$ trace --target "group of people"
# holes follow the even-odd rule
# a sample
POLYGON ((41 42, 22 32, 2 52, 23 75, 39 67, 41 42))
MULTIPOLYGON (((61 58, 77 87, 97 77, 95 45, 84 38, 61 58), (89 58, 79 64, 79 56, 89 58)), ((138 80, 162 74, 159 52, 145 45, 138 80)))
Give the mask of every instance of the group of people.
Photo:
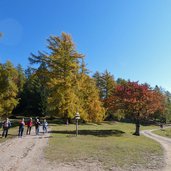
MULTIPOLYGON (((33 123, 33 119, 30 117, 28 121, 29 122, 25 122, 25 121, 24 117, 19 123, 19 126, 18 137, 22 137, 24 132, 25 127, 27 127, 26 134, 26 135, 30 135, 31 133, 32 127, 35 126, 35 131, 36 135, 39 135, 39 130, 41 125, 43 129, 43 133, 47 133, 48 131, 48 123, 45 118, 41 124, 40 120, 36 117, 34 122, 33 123)), ((2 137, 5 137, 5 139, 8 135, 8 131, 11 126, 11 122, 10 122, 9 118, 5 118, 7 119, 2 123, 3 132, 2 130, 2 137)))

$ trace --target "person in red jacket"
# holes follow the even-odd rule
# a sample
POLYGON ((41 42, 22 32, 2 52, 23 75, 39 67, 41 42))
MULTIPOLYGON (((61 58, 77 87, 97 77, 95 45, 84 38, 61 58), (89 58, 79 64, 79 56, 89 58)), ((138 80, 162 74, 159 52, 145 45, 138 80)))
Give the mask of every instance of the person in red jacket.
POLYGON ((27 130, 26 134, 29 135, 30 135, 32 126, 33 126, 33 122, 31 116, 29 120, 27 123, 27 130))

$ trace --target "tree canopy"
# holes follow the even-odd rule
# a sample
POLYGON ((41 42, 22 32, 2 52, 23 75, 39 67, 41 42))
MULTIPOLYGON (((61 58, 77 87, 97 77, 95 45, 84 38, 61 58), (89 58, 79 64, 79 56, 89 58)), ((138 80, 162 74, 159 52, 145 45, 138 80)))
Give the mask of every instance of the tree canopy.
POLYGON ((135 132, 136 135, 139 135, 139 129, 140 120, 147 118, 151 118, 149 117, 156 113, 154 112, 159 112, 163 114, 165 107, 165 99, 164 95, 157 91, 153 89, 147 84, 140 84, 137 82, 131 82, 129 81, 120 85, 117 85, 112 94, 107 100, 108 105, 110 110, 116 111, 117 109, 121 109, 125 111, 125 113, 131 115, 131 116, 135 121, 137 128, 135 132))
POLYGON ((48 111, 50 115, 56 115, 66 119, 70 119, 74 117, 77 111, 81 111, 80 114, 83 119, 90 121, 101 121, 103 118, 103 113, 104 113, 102 109, 101 103, 99 99, 99 95, 97 90, 93 91, 93 89, 96 89, 88 75, 84 74, 83 65, 83 60, 84 56, 76 51, 75 46, 71 38, 71 36, 65 33, 62 33, 61 37, 57 36, 51 36, 48 40, 48 47, 51 51, 50 54, 44 53, 39 52, 38 56, 32 54, 30 58, 30 63, 37 63, 41 64, 43 63, 47 66, 47 70, 43 73, 47 78, 46 85, 49 89, 47 101, 48 103, 48 111), (85 86, 81 83, 83 80, 84 75, 86 78, 86 82, 87 80, 89 84, 89 88, 88 86, 84 88, 79 88, 85 86), (92 103, 87 103, 87 105, 80 103, 86 103, 80 99, 84 98, 81 95, 87 96, 87 100, 94 102, 92 103), (92 91, 92 94, 88 93, 92 91), (97 115, 98 117, 92 117, 97 115), (89 90, 87 92, 87 87, 89 90), (80 89, 82 91, 77 91, 80 89), (100 118, 99 115, 102 115, 100 118))
POLYGON ((11 62, 8 61, 4 64, 0 64, 0 116, 9 116, 14 108, 18 103, 17 95, 18 91, 17 82, 18 75, 17 71, 14 67, 11 62))

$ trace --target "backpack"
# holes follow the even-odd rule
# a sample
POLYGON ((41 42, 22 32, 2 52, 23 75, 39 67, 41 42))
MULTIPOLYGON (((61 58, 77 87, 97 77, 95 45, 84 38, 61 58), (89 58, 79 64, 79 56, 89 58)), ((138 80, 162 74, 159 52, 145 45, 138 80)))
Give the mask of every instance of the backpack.
POLYGON ((5 121, 3 125, 3 127, 7 128, 10 127, 10 123, 6 121, 5 121))

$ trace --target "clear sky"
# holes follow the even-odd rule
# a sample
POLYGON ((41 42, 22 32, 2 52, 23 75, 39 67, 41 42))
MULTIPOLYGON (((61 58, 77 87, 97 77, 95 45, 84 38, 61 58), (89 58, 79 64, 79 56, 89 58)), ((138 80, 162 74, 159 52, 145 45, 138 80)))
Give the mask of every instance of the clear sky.
POLYGON ((102 72, 106 69, 114 75, 116 79, 120 77, 134 81, 146 82, 153 86, 158 85, 171 91, 171 0, 0 0, 0 32, 3 32, 3 36, 0 40, 0 62, 4 63, 8 59, 15 65, 19 63, 25 68, 29 65, 28 58, 31 52, 37 54, 37 50, 46 51, 47 44, 46 39, 51 35, 60 35, 63 31, 71 34, 79 52, 85 54, 87 66, 92 72, 98 71, 102 72))

